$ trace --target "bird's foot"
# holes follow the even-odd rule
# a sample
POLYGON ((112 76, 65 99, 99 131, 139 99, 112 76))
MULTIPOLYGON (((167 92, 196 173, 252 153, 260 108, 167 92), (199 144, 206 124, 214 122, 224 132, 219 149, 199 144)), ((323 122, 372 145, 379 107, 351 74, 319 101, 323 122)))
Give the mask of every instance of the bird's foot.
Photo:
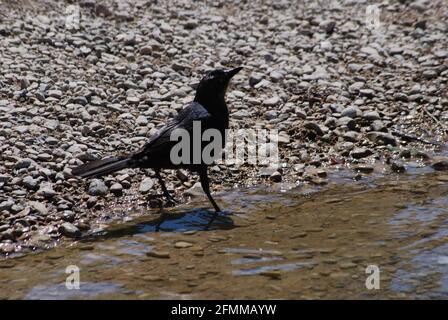
POLYGON ((166 199, 166 206, 171 207, 175 206, 177 203, 177 202, 169 193, 164 195, 166 199))
POLYGON ((173 207, 178 203, 173 199, 167 199, 166 204, 167 207, 173 207))

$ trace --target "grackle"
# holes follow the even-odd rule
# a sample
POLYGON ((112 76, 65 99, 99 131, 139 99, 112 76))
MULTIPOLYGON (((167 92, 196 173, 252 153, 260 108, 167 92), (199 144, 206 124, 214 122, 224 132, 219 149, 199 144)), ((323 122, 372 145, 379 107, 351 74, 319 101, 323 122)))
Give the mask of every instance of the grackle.
MULTIPOLYGON (((125 168, 151 168, 155 170, 155 174, 160 183, 164 195, 170 203, 174 203, 174 199, 170 195, 160 174, 160 169, 174 169, 183 168, 199 174, 201 186, 217 213, 221 211, 211 195, 207 170, 208 163, 202 161, 198 162, 190 161, 179 163, 171 160, 171 150, 177 141, 172 141, 171 136, 176 129, 185 129, 193 138, 193 122, 200 121, 201 134, 208 129, 215 129, 220 132, 221 137, 225 137, 225 132, 229 124, 229 114, 225 99, 225 93, 231 78, 240 71, 242 67, 229 70, 215 70, 208 73, 199 83, 194 100, 151 137, 142 148, 130 154, 111 157, 86 163, 72 170, 72 174, 84 178, 97 177, 109 174, 125 168)), ((194 141, 190 139, 190 148, 194 153, 199 151, 193 147, 194 141)), ((201 156, 204 144, 201 140, 200 147, 201 156)), ((226 139, 222 138, 222 148, 226 139)))

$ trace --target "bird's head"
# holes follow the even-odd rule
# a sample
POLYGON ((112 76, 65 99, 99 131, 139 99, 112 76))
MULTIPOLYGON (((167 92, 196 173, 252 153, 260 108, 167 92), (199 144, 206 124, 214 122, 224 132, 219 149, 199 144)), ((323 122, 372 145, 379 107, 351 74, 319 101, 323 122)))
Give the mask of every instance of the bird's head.
POLYGON ((224 98, 227 88, 231 78, 237 74, 243 68, 241 67, 228 70, 223 70, 219 69, 209 72, 200 82, 196 90, 196 94, 195 101, 198 101, 200 103, 207 103, 211 102, 216 101, 216 99, 224 98))

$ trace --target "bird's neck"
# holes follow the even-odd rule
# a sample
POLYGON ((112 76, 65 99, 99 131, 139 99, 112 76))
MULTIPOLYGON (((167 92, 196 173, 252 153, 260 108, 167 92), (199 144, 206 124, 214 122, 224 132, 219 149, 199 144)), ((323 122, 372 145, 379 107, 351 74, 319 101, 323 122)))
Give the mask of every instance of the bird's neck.
POLYGON ((215 114, 218 115, 225 113, 223 114, 228 114, 228 109, 225 100, 224 94, 221 96, 215 96, 211 97, 210 95, 206 94, 202 94, 196 93, 196 97, 195 95, 194 101, 199 103, 200 104, 209 112, 213 115, 215 114))

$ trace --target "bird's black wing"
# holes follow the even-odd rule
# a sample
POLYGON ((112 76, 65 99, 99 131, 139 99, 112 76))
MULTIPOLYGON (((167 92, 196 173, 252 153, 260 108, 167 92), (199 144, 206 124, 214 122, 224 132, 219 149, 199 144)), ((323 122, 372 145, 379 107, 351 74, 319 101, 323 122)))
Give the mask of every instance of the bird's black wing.
POLYGON ((186 130, 190 133, 190 137, 192 137, 193 123, 195 121, 200 121, 203 125, 201 126, 202 130, 207 128, 208 121, 211 117, 211 114, 200 104, 196 102, 192 102, 186 107, 176 116, 154 134, 141 149, 134 153, 132 158, 136 160, 141 159, 146 156, 148 158, 148 162, 153 162, 157 160, 161 161, 164 159, 154 159, 154 157, 163 156, 172 149, 170 148, 178 142, 176 141, 171 141, 170 138, 174 130, 178 129, 182 129, 186 130))

